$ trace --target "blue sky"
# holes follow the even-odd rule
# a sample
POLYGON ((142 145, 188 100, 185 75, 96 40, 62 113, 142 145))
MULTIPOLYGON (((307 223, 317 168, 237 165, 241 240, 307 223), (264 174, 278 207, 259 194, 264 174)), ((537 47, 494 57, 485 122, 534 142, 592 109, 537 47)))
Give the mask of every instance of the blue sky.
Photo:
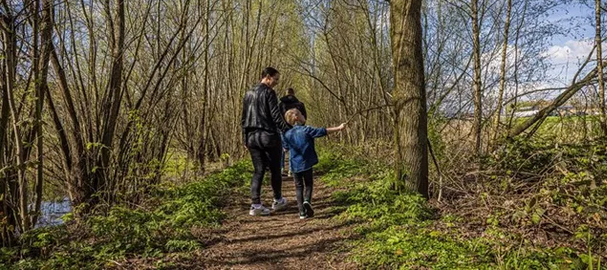
POLYGON ((548 71, 549 75, 557 77, 557 80, 551 80, 550 86, 563 86, 568 85, 578 69, 580 62, 584 60, 592 48, 594 36, 594 27, 591 20, 594 16, 594 9, 585 5, 576 4, 560 7, 549 19, 572 31, 563 35, 556 35, 552 38, 550 47, 545 52, 550 59, 553 66, 552 70, 548 71))
MULTIPOLYGON (((515 88, 513 84, 506 88, 506 96, 514 96, 516 91, 520 91, 525 92, 542 89, 562 88, 570 86, 573 78, 593 48, 595 31, 594 24, 594 9, 592 6, 582 5, 576 0, 577 4, 564 5, 552 10, 552 14, 546 19, 550 22, 559 25, 563 28, 562 34, 555 34, 548 40, 548 45, 540 52, 540 56, 545 57, 550 65, 542 81, 519 85, 515 88)), ((562 92, 562 90, 552 90, 550 91, 535 92, 532 94, 524 96, 521 99, 528 100, 552 99, 562 92)), ((607 37, 607 14, 603 18, 604 37, 607 37)), ((583 77, 588 70, 595 67, 595 63, 592 61, 580 75, 583 77)), ((489 96, 493 96, 497 94, 497 88, 490 90, 489 96)), ((605 44, 603 50, 603 56, 607 58, 607 44, 605 44)), ((499 65, 497 61, 494 65, 499 65)), ((595 56, 591 57, 594 61, 595 56)))

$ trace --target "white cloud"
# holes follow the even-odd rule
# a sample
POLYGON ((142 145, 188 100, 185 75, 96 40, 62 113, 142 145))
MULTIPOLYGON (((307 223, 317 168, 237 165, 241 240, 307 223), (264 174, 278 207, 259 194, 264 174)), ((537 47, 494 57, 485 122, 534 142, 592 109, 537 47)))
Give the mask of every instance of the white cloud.
MULTIPOLYGON (((500 46, 499 51, 490 53, 484 53, 481 57, 481 61, 483 65, 487 65, 487 72, 493 73, 499 75, 501 71, 502 57, 503 47, 500 46)), ((513 45, 508 45, 506 51, 506 57, 507 69, 511 68, 511 67, 515 61, 516 50, 517 51, 513 45)), ((518 52, 520 58, 523 53, 519 47, 518 52)))
MULTIPOLYGON (((539 55, 546 58, 547 62, 551 64, 551 69, 547 71, 545 82, 552 87, 560 87, 569 85, 571 81, 581 65, 592 51, 594 44, 594 40, 590 38, 583 39, 570 39, 559 45, 552 45, 539 55)), ((594 64, 590 64, 587 68, 591 67, 594 64)), ((591 56, 591 60, 595 58, 595 56, 591 56)), ((582 75, 586 74, 582 71, 582 75)))
POLYGON ((562 64, 566 64, 577 63, 584 60, 588 55, 591 51, 593 47, 593 40, 589 39, 584 40, 570 40, 566 41, 564 45, 555 45, 550 47, 545 51, 541 53, 541 57, 542 56, 549 58, 552 63, 556 65, 562 64))

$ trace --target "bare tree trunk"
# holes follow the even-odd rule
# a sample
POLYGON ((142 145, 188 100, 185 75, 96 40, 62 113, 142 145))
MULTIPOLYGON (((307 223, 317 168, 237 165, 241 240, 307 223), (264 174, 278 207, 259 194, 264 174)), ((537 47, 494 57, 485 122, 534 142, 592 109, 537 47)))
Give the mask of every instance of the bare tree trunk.
MULTIPOLYGON (((74 155, 77 159, 74 166, 72 163, 72 156, 70 148, 70 144, 67 139, 67 135, 59 116, 55 109, 51 99, 49 96, 49 106, 53 115, 53 121, 61 139, 61 148, 65 158, 64 162, 68 171, 66 182, 70 198, 75 205, 85 201, 85 194, 91 194, 92 187, 84 182, 88 179, 87 161, 84 138, 73 97, 69 89, 67 77, 65 71, 61 65, 56 50, 51 42, 51 62, 56 76, 59 82, 58 86, 61 91, 67 112, 72 122, 73 130, 72 134, 76 151, 74 155)), ((93 121, 92 117, 88 117, 89 121, 93 121)))
POLYGON ((506 77, 506 64, 507 60, 508 40, 510 24, 512 4, 512 0, 508 0, 507 5, 507 9, 505 22, 504 27, 504 36, 502 52, 500 70, 500 82, 498 98, 497 102, 496 115, 494 119, 494 130, 493 145, 495 145, 500 131, 500 123, 503 103, 503 99, 505 87, 506 77))
POLYGON ((208 17, 210 13, 210 1, 207 1, 205 7, 205 17, 207 17, 206 22, 204 27, 206 36, 205 43, 204 58, 205 68, 204 66, 203 95, 202 114, 200 120, 200 133, 197 135, 200 136, 199 141, 197 152, 197 158, 200 166, 199 169, 199 173, 204 173, 205 169, 206 155, 206 148, 208 145, 207 141, 208 135, 208 125, 207 120, 208 112, 207 105, 211 97, 209 94, 209 49, 211 45, 210 42, 209 26, 210 22, 209 23, 208 17))
POLYGON ((397 149, 397 160, 396 164, 397 180, 397 188, 421 193, 424 197, 428 198, 428 168, 427 135, 426 96, 425 90, 422 45, 421 10, 421 0, 394 0, 390 2, 391 44, 393 55, 394 76, 395 86, 393 98, 395 109, 395 137, 397 149))
POLYGON ((19 122, 19 114, 15 102, 15 83, 17 59, 17 43, 15 19, 9 12, 2 17, 3 22, 4 68, 4 85, 8 98, 8 105, 10 112, 13 136, 16 149, 15 155, 16 159, 16 165, 18 196, 19 201, 18 206, 19 211, 16 216, 21 231, 26 231, 29 227, 29 220, 27 216, 27 189, 28 185, 24 173, 25 169, 24 150, 19 122))
POLYGON ((581 80, 571 85, 567 90, 562 93, 548 106, 541 110, 535 115, 524 122, 513 128, 509 131, 508 137, 511 138, 517 136, 535 124, 541 124, 549 114, 551 112, 557 108, 562 105, 568 100, 576 93, 585 86, 589 84, 597 73, 597 69, 595 68, 590 72, 581 80))
POLYGON ((602 132, 602 136, 607 136, 607 124, 605 102, 605 90, 603 74, 602 46, 601 29, 601 0, 595 0, 595 11, 596 27, 595 40, 597 49, 596 53, 597 63, 599 95, 600 120, 600 125, 602 132))
MULTIPOLYGON (((14 193, 14 181, 10 176, 12 173, 7 172, 1 179, 0 191, 2 195, 0 198, 2 215, 0 215, 2 219, 6 218, 6 225, 1 227, 2 231, 1 232, 2 245, 3 247, 12 245, 15 237, 15 228, 17 223, 14 217, 14 209, 12 201, 14 197, 11 193, 14 193)), ((8 121, 10 118, 9 101, 5 83, 6 81, 5 63, 2 63, 2 72, 1 95, 2 101, 0 115, 0 167, 3 168, 7 166, 8 162, 9 148, 10 142, 8 141, 9 127, 8 121)))
POLYGON ((101 138, 101 158, 98 164, 100 168, 97 172, 99 172, 95 177, 93 185, 97 192, 103 189, 106 185, 108 168, 117 120, 123 95, 122 82, 123 59, 124 51, 125 29, 125 0, 116 0, 114 8, 116 13, 113 19, 110 15, 110 0, 105 2, 110 20, 110 46, 112 54, 112 60, 107 98, 104 102, 105 112, 101 138))
POLYGON ((482 154, 482 89, 481 66, 480 30, 479 21, 478 0, 471 0, 471 11, 473 43, 474 71, 474 81, 473 85, 474 97, 474 122, 475 148, 475 152, 478 157, 482 154))
MULTIPOLYGON (((44 98, 47 91, 48 85, 47 79, 51 50, 53 19, 53 9, 54 5, 53 0, 43 0, 42 7, 42 25, 40 38, 42 51, 39 61, 37 64, 36 89, 36 94, 37 98, 36 103, 36 109, 35 113, 37 136, 37 157, 38 161, 35 188, 35 192, 36 198, 34 206, 35 210, 31 220, 32 228, 36 224, 38 216, 39 216, 42 199, 43 183, 43 142, 42 119, 42 112, 44 104, 44 98)), ((38 12, 39 0, 37 0, 36 17, 38 12)))
MULTIPOLYGON (((513 73, 514 93, 515 97, 511 106, 512 109, 509 116, 508 121, 507 129, 509 132, 511 131, 514 118, 514 114, 516 110, 519 97, 519 70, 520 66, 519 61, 520 56, 519 49, 520 38, 522 29, 525 23, 525 21, 529 3, 529 0, 525 0, 522 11, 520 20, 516 29, 514 44, 514 68, 513 73)), ((505 106, 506 105, 511 102, 506 102, 505 106)))

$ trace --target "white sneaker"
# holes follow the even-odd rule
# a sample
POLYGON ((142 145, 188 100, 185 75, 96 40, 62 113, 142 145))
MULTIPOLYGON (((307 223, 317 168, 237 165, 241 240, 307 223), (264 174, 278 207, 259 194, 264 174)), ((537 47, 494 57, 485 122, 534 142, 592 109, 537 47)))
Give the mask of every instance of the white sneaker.
POLYGON ((286 208, 287 204, 287 200, 284 197, 279 200, 274 200, 273 205, 272 203, 272 208, 274 211, 278 211, 286 208))
POLYGON ((256 207, 252 205, 250 211, 249 210, 249 215, 254 216, 266 216, 270 215, 271 211, 271 210, 263 206, 256 207))

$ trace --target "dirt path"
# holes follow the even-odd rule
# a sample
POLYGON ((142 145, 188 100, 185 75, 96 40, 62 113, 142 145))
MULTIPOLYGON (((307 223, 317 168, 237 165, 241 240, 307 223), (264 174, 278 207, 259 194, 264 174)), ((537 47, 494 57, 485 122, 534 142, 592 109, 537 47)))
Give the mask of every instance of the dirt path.
MULTIPOLYGON (((292 178, 283 178, 283 195, 288 201, 288 209, 274 213, 268 217, 253 217, 248 215, 250 203, 247 195, 240 195, 225 209, 228 215, 221 229, 209 233, 219 236, 210 241, 209 246, 196 255, 198 264, 188 266, 203 269, 352 269, 357 268, 351 263, 345 261, 348 249, 344 244, 344 240, 351 236, 351 225, 331 218, 336 214, 331 194, 335 190, 324 185, 319 181, 315 181, 313 202, 316 217, 300 221, 295 198, 295 190, 292 178)), ((268 185, 264 185, 262 201, 267 207, 272 202, 271 190, 268 185)))

